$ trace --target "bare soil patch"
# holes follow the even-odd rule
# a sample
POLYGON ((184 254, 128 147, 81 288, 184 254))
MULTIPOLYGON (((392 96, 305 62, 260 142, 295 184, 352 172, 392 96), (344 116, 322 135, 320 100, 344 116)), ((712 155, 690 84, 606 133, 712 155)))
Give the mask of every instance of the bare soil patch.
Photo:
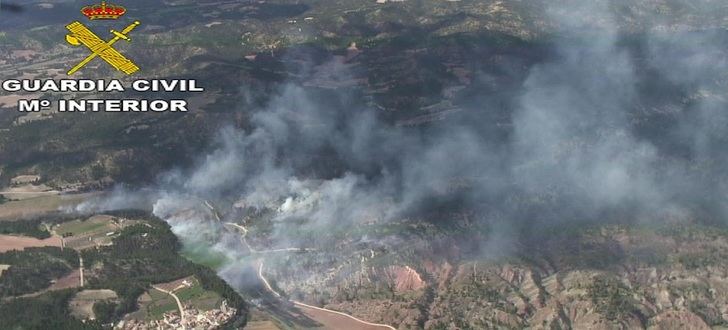
POLYGON ((10 268, 11 265, 0 264, 0 277, 1 277, 3 272, 9 268, 10 268))
POLYGON ((41 247, 50 246, 61 247, 61 239, 58 237, 52 237, 45 239, 39 239, 31 237, 18 236, 4 235, 0 235, 0 253, 1 253, 13 250, 22 250, 26 248, 33 247, 41 247))
POLYGON ((0 191, 0 194, 11 200, 21 200, 35 198, 39 197, 57 195, 61 193, 45 185, 37 185, 25 184, 20 186, 12 187, 0 191))
POLYGON ((36 175, 21 175, 15 177, 11 179, 11 184, 15 185, 22 184, 29 184, 34 183, 40 180, 40 176, 36 175))
POLYGON ((7 297, 2 299, 27 298, 36 297, 50 291, 54 291, 78 287, 80 286, 80 270, 76 269, 72 271, 72 272, 65 276, 55 280, 52 283, 49 287, 36 292, 30 293, 15 297, 7 297))
POLYGON ((385 327, 367 325, 342 315, 297 305, 296 308, 305 315, 319 323, 322 324, 323 328, 330 329, 366 330, 377 330, 388 329, 385 327))
POLYGON ((244 329, 247 330, 283 330, 274 320, 271 319, 271 315, 256 308, 251 308, 249 312, 248 321, 244 329))
POLYGON ((71 273, 54 281, 54 283, 46 290, 50 291, 59 290, 78 287, 80 286, 80 269, 74 269, 71 273))
POLYGON ((282 329, 278 327, 274 322, 270 321, 249 321, 245 327, 244 329, 247 330, 279 330, 282 329))
POLYGON ((93 311, 93 307, 96 302, 114 300, 118 298, 117 294, 113 290, 103 289, 101 290, 84 290, 76 294, 69 302, 69 306, 72 316, 82 320, 91 320, 95 319, 95 315, 93 311))
POLYGON ((197 280, 192 276, 188 276, 190 277, 183 278, 170 282, 159 284, 154 285, 162 290, 169 291, 175 291, 179 289, 191 286, 197 283, 197 280))

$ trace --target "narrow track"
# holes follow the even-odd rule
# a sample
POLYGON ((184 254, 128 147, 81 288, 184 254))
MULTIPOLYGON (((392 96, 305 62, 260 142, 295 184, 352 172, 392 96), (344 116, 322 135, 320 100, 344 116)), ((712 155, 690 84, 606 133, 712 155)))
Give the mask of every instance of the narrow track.
POLYGON ((170 291, 165 290, 153 285, 152 287, 157 290, 161 292, 165 293, 173 297, 177 303, 178 307, 180 313, 181 323, 184 323, 185 319, 184 309, 182 304, 180 300, 177 296, 177 295, 170 291))
MULTIPOLYGON (((365 325, 384 328, 393 330, 397 329, 387 324, 382 324, 369 322, 365 321, 348 314, 341 312, 324 308, 314 306, 310 305, 294 300, 290 300, 294 305, 298 306, 317 310, 338 315, 346 317, 357 322, 361 323, 365 325)), ((267 280, 263 275, 263 267, 264 265, 262 260, 259 259, 258 276, 263 283, 267 290, 268 290, 277 297, 281 299, 284 299, 280 294, 273 289, 267 280)))

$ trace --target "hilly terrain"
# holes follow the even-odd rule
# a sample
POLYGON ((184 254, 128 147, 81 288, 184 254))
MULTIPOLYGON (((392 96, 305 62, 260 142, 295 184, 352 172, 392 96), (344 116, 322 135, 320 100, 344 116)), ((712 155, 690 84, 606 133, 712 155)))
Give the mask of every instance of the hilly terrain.
MULTIPOLYGON (((129 12, 117 21, 87 21, 78 11, 87 1, 24 1, 21 14, 0 13, 0 79, 58 79, 87 53, 66 44, 64 25, 78 19, 97 32, 141 21, 130 42, 117 47, 143 69, 129 78, 96 60, 74 78, 105 79, 196 79, 206 92, 194 94, 160 93, 154 97, 188 99, 190 113, 59 113, 54 109, 28 115, 14 111, 21 94, 0 93, 0 305, 0 314, 14 315, 11 324, 21 329, 56 327, 161 326, 216 315, 226 322, 210 322, 200 327, 391 329, 472 329, 495 328, 579 329, 717 329, 728 325, 726 199, 728 194, 727 139, 728 6, 720 1, 649 0, 549 1, 405 0, 119 1, 129 12), (86 269, 88 288, 78 288, 79 277, 73 269, 86 269)), ((52 93, 30 96, 58 99, 119 97, 95 93, 52 93)))

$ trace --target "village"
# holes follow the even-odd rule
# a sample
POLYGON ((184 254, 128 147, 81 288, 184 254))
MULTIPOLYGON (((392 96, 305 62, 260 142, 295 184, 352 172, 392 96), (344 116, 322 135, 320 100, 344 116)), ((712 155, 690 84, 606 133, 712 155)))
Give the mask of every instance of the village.
MULTIPOLYGON (((29 220, 11 221, 17 216, 40 216, 59 208, 66 203, 62 199, 65 195, 40 183, 42 178, 37 175, 22 175, 11 178, 11 185, 1 192, 8 198, 1 209, 7 212, 0 212, 0 224, 5 224, 4 234, 0 234, 0 254, 47 248, 54 248, 59 250, 36 250, 37 258, 54 260, 54 253, 68 256, 60 268, 65 270, 49 275, 49 286, 28 289, 18 293, 29 298, 64 290, 76 290, 66 304, 71 317, 86 324, 93 324, 110 321, 105 313, 99 314, 98 306, 115 306, 121 303, 124 295, 107 287, 98 288, 97 284, 105 266, 105 262, 84 259, 83 254, 90 251, 100 251, 114 247, 114 240, 130 227, 139 226, 138 240, 150 240, 154 226, 148 221, 132 217, 97 214, 89 216, 69 217, 58 216, 58 220, 29 220), (28 213, 27 205, 36 205, 35 213, 28 213), (22 214, 12 211, 17 203, 21 206, 22 214), (15 232, 15 228, 24 228, 25 232, 15 232)), ((218 292, 206 289, 198 276, 191 275, 168 282, 152 282, 148 290, 139 297, 134 308, 120 320, 102 324, 119 329, 217 329, 239 316, 236 308, 218 292)), ((12 265, 0 263, 0 277, 19 270, 12 265)), ((41 271, 45 263, 36 265, 41 271)))
POLYGON ((120 321, 114 328, 128 330, 148 330, 157 329, 161 330, 174 329, 214 329, 219 327, 235 316, 235 310, 227 307, 227 302, 223 301, 219 308, 203 311, 195 308, 188 305, 184 305, 183 313, 184 317, 180 317, 180 312, 174 311, 164 313, 162 320, 152 320, 148 321, 132 319, 124 321, 120 321))

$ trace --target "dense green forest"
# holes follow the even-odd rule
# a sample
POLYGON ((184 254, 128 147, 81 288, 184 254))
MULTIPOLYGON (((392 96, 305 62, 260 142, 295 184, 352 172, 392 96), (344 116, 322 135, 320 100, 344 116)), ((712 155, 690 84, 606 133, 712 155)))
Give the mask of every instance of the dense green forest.
MULTIPOLYGON (((245 324, 247 317, 247 305, 239 295, 210 269, 192 262, 179 255, 181 245, 165 222, 146 213, 135 211, 122 211, 107 214, 116 216, 144 220, 145 222, 124 229, 114 240, 114 245, 88 250, 82 252, 86 268, 92 267, 96 268, 94 276, 88 277, 85 289, 110 289, 115 291, 120 298, 118 304, 106 303, 94 305, 94 309, 99 315, 99 320, 105 322, 115 321, 137 308, 136 300, 153 284, 167 282, 195 274, 204 288, 218 293, 228 300, 230 306, 239 309, 238 317, 229 323, 227 327, 239 327, 245 324)), ((6 320, 5 313, 17 309, 22 305, 33 306, 26 311, 24 317, 7 318, 10 322, 6 324, 10 329, 56 329, 56 327, 38 327, 39 323, 28 321, 42 318, 40 314, 62 312, 58 310, 46 311, 44 307, 49 305, 48 301, 54 301, 54 308, 59 309, 68 304, 71 294, 65 295, 54 293, 31 299, 17 299, 4 303, 0 309, 0 320, 6 320)), ((40 260, 33 255, 41 252, 56 251, 47 247, 40 250, 32 249, 21 252, 11 252, 0 255, 0 264, 13 264, 26 263, 22 260, 40 260)), ((63 253, 70 253, 68 263, 73 266, 77 266, 78 261, 76 252, 67 248, 63 253)), ((66 325, 73 325, 74 321, 68 315, 58 318, 59 329, 66 325)), ((7 281, 20 281, 16 276, 10 276, 7 281)), ((0 279, 1 284, 6 280, 6 272, 0 279)))
POLYGON ((41 239, 44 239, 50 237, 50 233, 42 226, 43 221, 40 219, 34 219, 30 220, 4 221, 0 221, 0 234, 7 235, 18 235, 29 236, 41 239))
POLYGON ((21 298, 4 301, 0 306, 0 322, 3 329, 46 330, 44 329, 65 330, 101 329, 101 325, 94 322, 84 323, 70 316, 68 309, 68 302, 75 293, 75 289, 67 289, 59 291, 50 292, 40 296, 31 298, 21 298))
POLYGON ((20 219, 12 221, 0 221, 0 234, 7 235, 17 235, 28 236, 43 239, 47 238, 51 236, 48 227, 57 224, 73 220, 80 217, 76 215, 57 213, 50 214, 26 219, 20 219))
POLYGON ((36 292, 50 286, 52 280, 69 274, 73 269, 78 267, 78 256, 76 252, 70 249, 61 250, 60 248, 52 247, 45 247, 41 248, 29 248, 22 251, 10 251, 0 254, 0 264, 11 265, 8 269, 4 271, 0 277, 0 297, 16 296, 36 292))

